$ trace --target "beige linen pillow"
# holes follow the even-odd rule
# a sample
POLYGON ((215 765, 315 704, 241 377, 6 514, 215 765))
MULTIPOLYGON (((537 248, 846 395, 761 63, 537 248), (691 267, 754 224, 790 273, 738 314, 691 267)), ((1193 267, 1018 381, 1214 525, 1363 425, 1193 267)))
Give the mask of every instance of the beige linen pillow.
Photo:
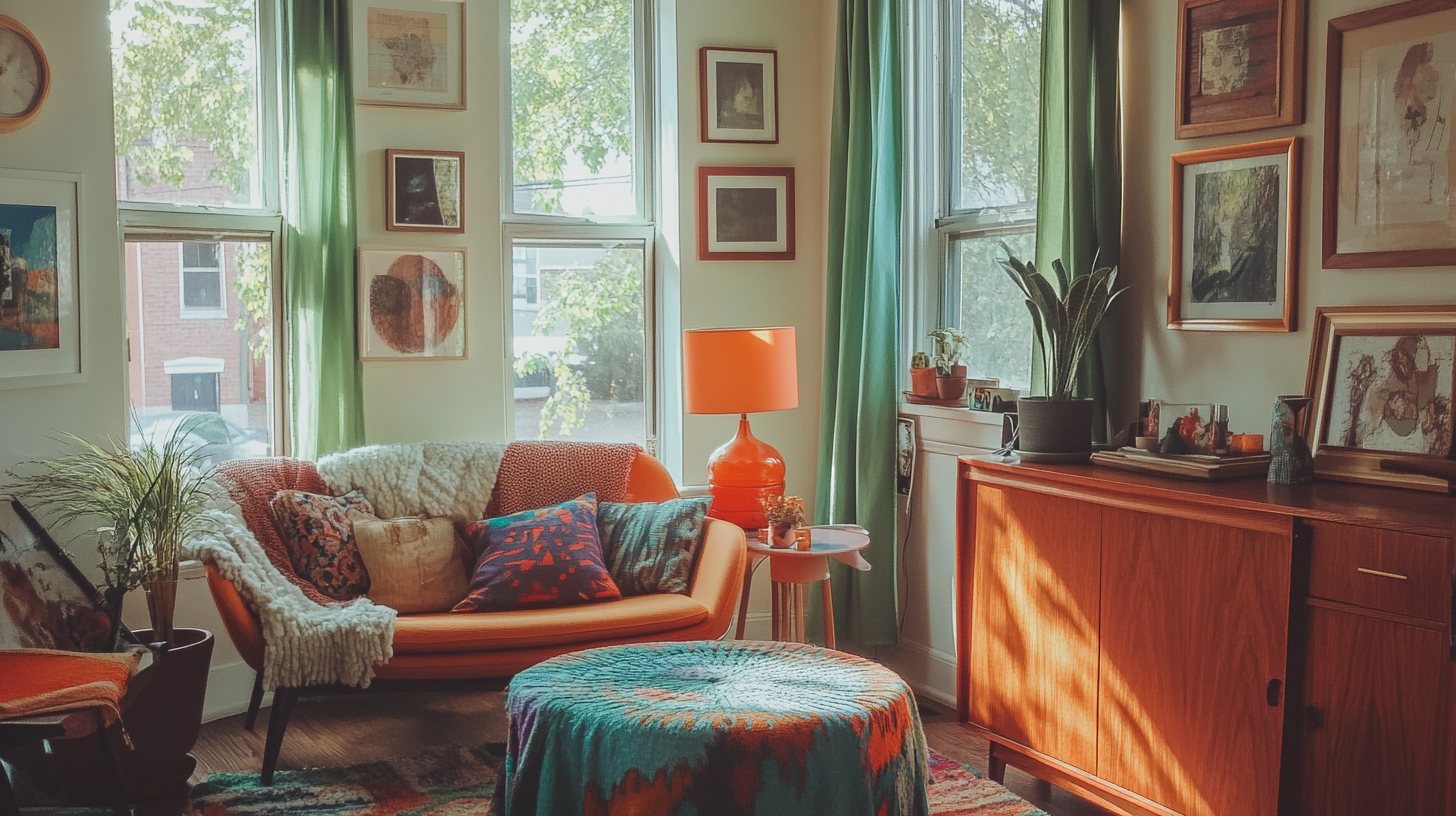
POLYGON ((367 595, 374 603, 393 608, 402 613, 446 612, 465 596, 472 559, 469 551, 457 535, 451 522, 446 518, 382 520, 358 513, 353 522, 355 543, 372 579, 367 595))

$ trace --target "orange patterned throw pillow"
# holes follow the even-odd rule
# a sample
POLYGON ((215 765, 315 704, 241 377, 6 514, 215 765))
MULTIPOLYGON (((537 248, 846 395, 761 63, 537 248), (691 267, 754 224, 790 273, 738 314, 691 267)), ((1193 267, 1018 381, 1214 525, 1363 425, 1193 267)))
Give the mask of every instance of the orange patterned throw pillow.
POLYGON ((362 492, 355 490, 338 497, 283 489, 277 493, 269 505, 274 521, 297 575, 312 584, 324 595, 337 601, 349 601, 364 594, 370 589, 370 578, 354 540, 353 525, 349 517, 351 511, 373 515, 374 509, 362 492))
POLYGON ((605 566, 597 531, 595 493, 589 493, 561 504, 472 523, 466 527, 466 537, 479 554, 466 598, 454 607, 453 612, 472 612, 560 606, 620 599, 621 594, 605 566))

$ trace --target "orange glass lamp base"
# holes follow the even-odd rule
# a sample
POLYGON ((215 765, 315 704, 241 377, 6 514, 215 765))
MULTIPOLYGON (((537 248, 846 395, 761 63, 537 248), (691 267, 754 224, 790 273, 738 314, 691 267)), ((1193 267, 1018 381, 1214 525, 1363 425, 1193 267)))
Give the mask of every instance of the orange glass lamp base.
POLYGON ((764 528, 768 523, 759 501, 761 496, 784 494, 786 468, 782 457, 776 449, 752 435, 746 413, 742 414, 736 436, 713 452, 708 461, 709 485, 712 501, 708 516, 731 522, 746 529, 764 528))

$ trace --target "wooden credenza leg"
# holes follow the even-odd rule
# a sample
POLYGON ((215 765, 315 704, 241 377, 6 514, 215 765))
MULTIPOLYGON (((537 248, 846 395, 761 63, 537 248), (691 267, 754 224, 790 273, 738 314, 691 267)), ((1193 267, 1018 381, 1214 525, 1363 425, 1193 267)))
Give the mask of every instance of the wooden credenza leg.
POLYGON ((989 748, 988 777, 993 781, 999 783, 1004 783, 1006 767, 1006 762, 996 755, 996 744, 992 742, 989 748))

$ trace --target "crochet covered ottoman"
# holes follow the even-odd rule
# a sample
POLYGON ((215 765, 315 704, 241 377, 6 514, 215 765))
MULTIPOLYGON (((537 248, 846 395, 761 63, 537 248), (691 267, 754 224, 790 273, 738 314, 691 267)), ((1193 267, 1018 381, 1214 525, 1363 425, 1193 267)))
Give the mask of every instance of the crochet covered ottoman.
POLYGON ((898 675, 869 660, 806 644, 732 641, 649 643, 591 649, 555 657, 517 674, 510 684, 507 706, 510 722, 503 786, 498 798, 506 816, 629 813, 676 814, 821 814, 886 816, 927 814, 928 751, 912 693, 898 675))

